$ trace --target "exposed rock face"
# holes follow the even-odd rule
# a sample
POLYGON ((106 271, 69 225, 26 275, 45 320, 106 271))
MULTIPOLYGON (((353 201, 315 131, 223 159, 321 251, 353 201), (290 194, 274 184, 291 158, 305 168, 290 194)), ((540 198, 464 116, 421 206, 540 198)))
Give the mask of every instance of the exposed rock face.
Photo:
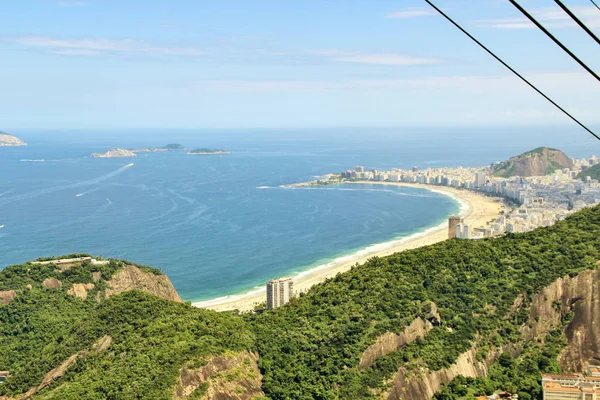
MULTIPOLYGON (((42 381, 38 386, 31 389, 21 397, 17 396, 17 398, 21 400, 30 399, 38 392, 48 387, 55 381, 63 377, 67 370, 75 364, 80 357, 86 357, 90 351, 87 350, 81 350, 62 362, 60 365, 53 369, 45 375, 42 381)), ((92 352, 97 353, 101 353, 107 350, 112 343, 112 337, 106 335, 97 341, 92 348, 92 352)))
POLYGON ((508 178, 514 176, 528 177, 533 176, 541 176, 550 174, 559 169, 566 168, 571 168, 573 165, 571 159, 562 152, 558 150, 545 147, 541 147, 512 158, 506 161, 492 166, 493 174, 496 176, 508 178))
MULTIPOLYGON (((542 290, 534 297, 530 307, 529 323, 525 324, 521 330, 523 343, 533 340, 543 339, 548 333, 562 325, 561 317, 570 311, 573 311, 573 318, 565 330, 568 344, 558 357, 564 372, 580 372, 591 364, 598 364, 600 360, 600 269, 583 271, 575 277, 560 278, 542 290)), ((505 349, 496 349, 490 353, 484 362, 477 362, 475 345, 469 350, 461 355, 451 367, 438 371, 430 371, 425 368, 415 371, 408 371, 401 367, 393 380, 392 386, 385 397, 394 400, 404 400, 431 399, 444 383, 448 383, 459 375, 470 377, 486 376, 490 364, 504 351, 519 353, 519 343, 505 349)), ((517 310, 525 300, 521 294, 515 301, 509 314, 517 310)))
POLYGON ((238 354, 212 357, 204 367, 192 369, 185 365, 173 393, 173 400, 187 399, 197 390, 204 390, 204 395, 200 398, 211 400, 221 399, 226 400, 248 400, 264 396, 261 387, 262 376, 257 364, 258 355, 244 351, 238 354))
POLYGON ((117 148, 116 148, 108 151, 104 153, 94 153, 90 156, 97 158, 114 158, 135 157, 136 155, 133 151, 117 148))
POLYGON ((28 144, 23 141, 12 135, 8 134, 4 132, 0 132, 0 147, 11 146, 9 147, 18 146, 25 146, 28 144))
POLYGON ((108 287, 105 292, 105 298, 131 290, 139 290, 170 300, 178 302, 183 302, 166 275, 156 275, 152 273, 143 271, 137 267, 133 266, 126 266, 112 277, 107 283, 108 287))
POLYGON ((406 345, 419 338, 423 338, 432 328, 432 325, 429 321, 417 318, 399 335, 392 332, 388 332, 378 337, 375 343, 370 346, 363 352, 359 365, 359 369, 361 370, 371 365, 380 357, 400 349, 406 345))
POLYGON ((67 294, 73 295, 80 298, 80 299, 85 300, 87 299, 88 291, 94 289, 95 285, 90 283, 83 284, 79 283, 75 283, 67 292, 67 294))
POLYGON ((7 291, 0 291, 0 303, 5 305, 16 298, 16 292, 13 290, 9 290, 7 291))
POLYGON ((108 335, 105 335, 94 344, 92 348, 92 351, 96 353, 102 353, 106 351, 109 348, 113 341, 112 337, 108 335))
POLYGON ((487 363, 476 361, 476 350, 474 346, 471 349, 461 355, 453 365, 446 369, 438 371, 429 371, 426 369, 408 372, 405 368, 401 368, 394 378, 391 389, 387 394, 386 398, 393 400, 412 400, 431 399, 444 383, 448 383, 457 376, 461 375, 467 377, 487 376, 488 368, 487 363))
POLYGON ((95 282, 97 282, 101 280, 102 276, 101 272, 97 271, 98 272, 92 272, 92 280, 95 282))
POLYGON ((568 343, 559 356, 560 364, 564 371, 571 372, 581 372, 590 364, 598 364, 600 360, 600 269, 583 271, 575 277, 567 277, 559 279, 535 296, 532 303, 530 313, 530 321, 539 321, 531 327, 525 327, 523 333, 526 339, 542 337, 561 325, 561 316, 569 311, 573 311, 573 317, 565 331, 568 343))
POLYGON ((43 281, 43 285, 45 288, 52 289, 60 289, 62 286, 62 282, 55 278, 48 278, 43 281))

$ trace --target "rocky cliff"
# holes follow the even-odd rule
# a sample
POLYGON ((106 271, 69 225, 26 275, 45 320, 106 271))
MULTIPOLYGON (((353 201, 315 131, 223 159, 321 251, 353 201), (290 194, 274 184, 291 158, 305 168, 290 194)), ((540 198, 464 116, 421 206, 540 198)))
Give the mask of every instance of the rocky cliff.
POLYGON ((572 319, 565 329, 568 344, 559 357, 564 372, 580 372, 590 364, 598 364, 600 360, 600 269, 585 271, 574 277, 563 277, 541 290, 533 299, 530 306, 528 322, 524 324, 521 331, 522 341, 509 349, 493 349, 483 362, 476 359, 477 347, 476 343, 466 352, 462 354, 451 367, 438 371, 430 371, 424 367, 408 370, 402 366, 393 379, 391 387, 384 397, 391 400, 430 400, 442 386, 458 376, 472 377, 487 376, 488 368, 504 350, 517 353, 523 344, 530 341, 543 341, 548 333, 561 326, 562 318, 572 312, 572 319))
POLYGON ((264 394, 261 389, 262 376, 257 364, 258 354, 243 351, 237 354, 230 354, 213 357, 200 367, 189 365, 184 366, 173 392, 173 400, 197 399, 215 400, 219 399, 236 400, 248 400, 262 398, 264 394))
POLYGON ((527 177, 534 176, 541 176, 550 174, 557 170, 565 168, 571 168, 573 165, 571 159, 559 150, 543 147, 541 147, 517 156, 513 157, 506 161, 492 165, 492 171, 494 176, 509 178, 515 176, 527 177))
POLYGON ((4 132, 0 132, 0 147, 7 147, 7 146, 11 147, 16 146, 25 146, 28 144, 13 135, 8 134, 4 132))
POLYGON ((135 290, 139 290, 170 300, 178 302, 183 302, 167 276, 144 271, 137 267, 128 265, 112 276, 110 280, 106 282, 107 288, 104 293, 106 298, 126 291, 135 290))

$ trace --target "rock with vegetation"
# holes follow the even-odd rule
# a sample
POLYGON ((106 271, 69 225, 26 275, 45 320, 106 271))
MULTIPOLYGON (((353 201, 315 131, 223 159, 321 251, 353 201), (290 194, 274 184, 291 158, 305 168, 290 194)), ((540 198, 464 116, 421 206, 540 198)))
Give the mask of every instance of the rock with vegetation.
POLYGON ((600 164, 596 164, 590 167, 586 168, 584 168, 576 177, 577 179, 581 179, 583 180, 587 178, 588 176, 592 179, 600 180, 600 164))
POLYGON ((180 144, 167 144, 167 145, 159 147, 149 147, 147 148, 133 149, 129 151, 136 153, 143 152, 155 152, 176 151, 180 151, 185 150, 184 146, 180 144))
POLYGON ((222 149, 216 149, 202 148, 198 148, 187 152, 187 154, 194 155, 201 155, 220 154, 230 154, 230 152, 222 149))
POLYGON ((25 146, 28 144, 27 143, 16 137, 5 132, 0 132, 0 147, 8 147, 21 146, 25 146))
POLYGON ((540 147, 517 156, 513 157, 506 161, 492 165, 492 172, 494 176, 507 178, 515 176, 527 177, 548 175, 558 170, 565 168, 572 168, 573 164, 571 159, 560 150, 544 147, 540 147))
POLYGON ((93 153, 91 156, 95 158, 118 158, 135 157, 136 155, 133 151, 117 148, 115 148, 103 153, 93 153))
POLYGON ((259 313, 213 312, 156 296, 164 293, 159 271, 115 259, 101 265, 86 260, 63 271, 52 264, 25 264, 6 267, 0 274, 0 292, 15 291, 8 304, 0 304, 0 371, 10 372, 5 384, 0 385, 0 395, 15 398, 35 388, 35 398, 50 399, 222 398, 243 399, 263 396, 272 400, 347 399, 467 399, 501 390, 517 393, 522 400, 541 399, 540 374, 578 371, 598 359, 598 287, 600 283, 600 206, 580 211, 551 227, 495 238, 467 241, 448 241, 371 260, 310 289, 280 308, 259 313), (86 299, 68 293, 77 285, 86 285, 86 299), (44 289, 43 281, 56 278, 63 285, 52 290, 44 289), (155 285, 143 280, 159 277, 155 285), (56 376, 57 368, 66 372, 56 376))

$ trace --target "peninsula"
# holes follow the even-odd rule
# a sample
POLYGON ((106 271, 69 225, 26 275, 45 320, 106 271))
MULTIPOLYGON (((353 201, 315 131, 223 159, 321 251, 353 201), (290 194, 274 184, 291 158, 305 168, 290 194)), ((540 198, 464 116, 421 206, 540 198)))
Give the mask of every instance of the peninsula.
POLYGON ((132 157, 136 156, 135 152, 128 150, 117 148, 115 148, 103 153, 93 153, 91 156, 95 158, 121 158, 132 157))
POLYGON ((0 147, 8 147, 25 146, 28 144, 27 143, 14 136, 9 134, 5 132, 0 132, 0 147))
POLYGON ((223 154, 230 154, 230 152, 222 149, 197 148, 186 153, 192 155, 204 155, 223 154))

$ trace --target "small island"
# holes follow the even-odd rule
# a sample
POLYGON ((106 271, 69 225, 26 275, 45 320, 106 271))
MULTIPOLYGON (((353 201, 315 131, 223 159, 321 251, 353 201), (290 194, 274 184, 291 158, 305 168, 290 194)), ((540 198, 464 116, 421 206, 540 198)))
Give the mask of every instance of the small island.
POLYGON ((184 146, 180 144, 167 144, 167 145, 159 147, 155 147, 136 149, 131 149, 130 151, 134 153, 145 152, 154 152, 175 151, 180 151, 185 150, 184 146))
POLYGON ((9 134, 5 132, 0 131, 0 147, 8 147, 23 146, 27 146, 27 143, 14 136, 9 134))
POLYGON ((128 150, 117 148, 108 151, 104 153, 93 153, 91 156, 95 158, 116 158, 135 157, 136 155, 135 153, 129 150, 128 150))
POLYGON ((230 152, 222 149, 214 149, 202 148, 198 148, 187 152, 187 154, 196 155, 205 155, 224 154, 230 154, 230 152))

